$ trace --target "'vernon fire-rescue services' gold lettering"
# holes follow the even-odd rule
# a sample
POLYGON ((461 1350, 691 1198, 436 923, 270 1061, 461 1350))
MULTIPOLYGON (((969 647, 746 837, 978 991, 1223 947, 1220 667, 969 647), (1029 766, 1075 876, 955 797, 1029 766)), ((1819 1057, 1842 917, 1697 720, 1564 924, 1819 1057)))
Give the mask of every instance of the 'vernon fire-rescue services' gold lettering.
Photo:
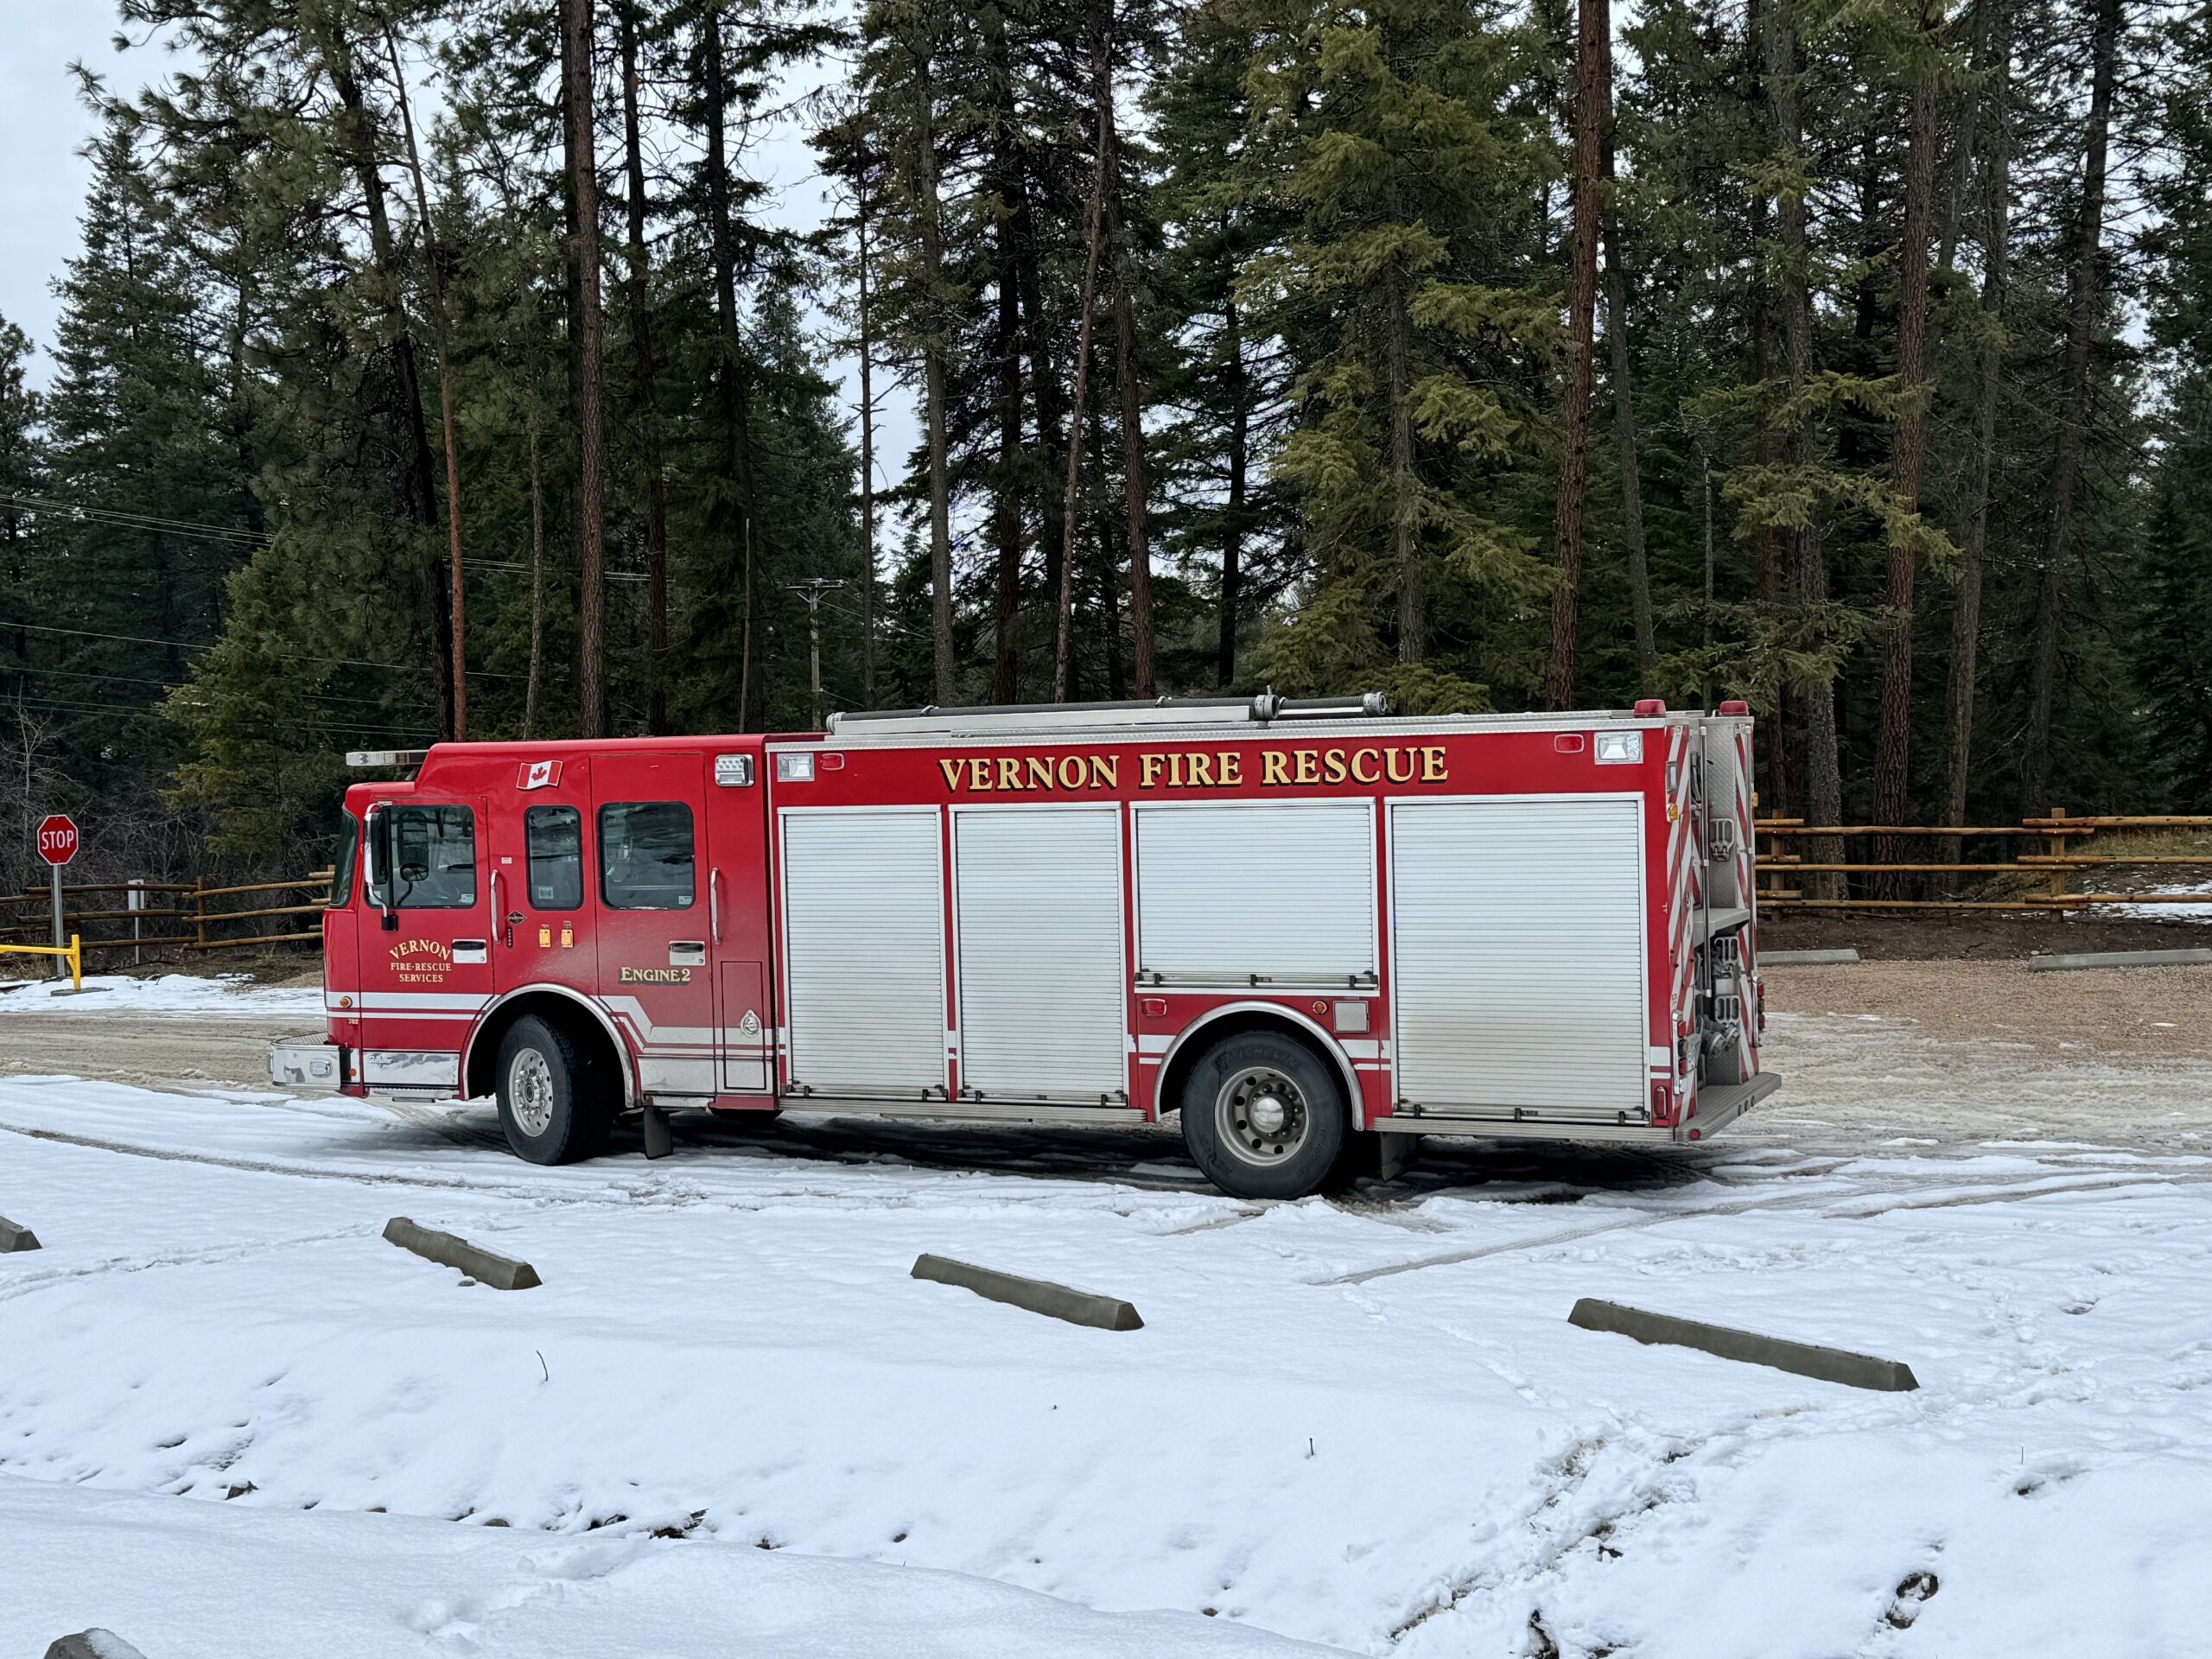
MULTIPOLYGON (((1264 749, 1258 753, 1257 775, 1247 768, 1244 753, 1233 750, 1179 750, 1143 752, 1135 757, 1135 785, 1144 790, 1235 789, 1255 784, 1262 788, 1448 782, 1446 754, 1443 746, 1264 749)), ((1068 792, 1116 789, 1122 784, 1122 755, 1069 753, 1057 755, 982 756, 939 759, 937 763, 950 792, 957 793, 1068 792)))

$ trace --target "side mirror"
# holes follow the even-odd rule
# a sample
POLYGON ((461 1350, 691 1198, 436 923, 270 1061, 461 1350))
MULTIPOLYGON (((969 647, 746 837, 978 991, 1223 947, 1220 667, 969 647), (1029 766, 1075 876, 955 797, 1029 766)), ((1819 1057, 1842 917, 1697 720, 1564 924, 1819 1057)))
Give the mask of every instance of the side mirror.
POLYGON ((397 931, 398 925, 396 911, 391 903, 389 879, 391 861, 386 843, 388 810, 381 806, 371 806, 365 816, 363 839, 365 893, 380 908, 382 931, 397 931))

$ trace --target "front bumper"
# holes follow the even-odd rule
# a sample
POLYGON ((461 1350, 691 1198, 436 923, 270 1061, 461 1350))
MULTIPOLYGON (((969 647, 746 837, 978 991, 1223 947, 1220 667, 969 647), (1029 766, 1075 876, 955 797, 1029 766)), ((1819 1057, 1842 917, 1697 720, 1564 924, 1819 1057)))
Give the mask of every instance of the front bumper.
POLYGON ((337 1092, 348 1082, 347 1052, 340 1046, 325 1040, 302 1039, 273 1045, 268 1052, 268 1073, 272 1084, 292 1092, 337 1092))

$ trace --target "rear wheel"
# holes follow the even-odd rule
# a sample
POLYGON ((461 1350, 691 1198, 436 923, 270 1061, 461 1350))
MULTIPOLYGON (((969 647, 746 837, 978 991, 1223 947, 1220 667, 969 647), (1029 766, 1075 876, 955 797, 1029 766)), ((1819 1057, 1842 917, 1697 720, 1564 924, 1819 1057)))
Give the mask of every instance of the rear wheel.
POLYGON ((1183 1131, 1191 1155, 1208 1178, 1232 1197, 1277 1198, 1302 1197, 1320 1189, 1330 1177, 1345 1142, 1349 1116, 1343 1088, 1326 1062, 1303 1044, 1275 1032, 1240 1033, 1220 1040, 1199 1057, 1185 1084, 1180 1105, 1183 1131))
POLYGON ((570 1162, 590 1157, 604 1147, 613 1116, 593 1067, 586 1063, 569 1033, 537 1016, 526 1014, 515 1021, 501 1043, 497 1065, 497 1096, 500 1122, 511 1147, 519 1157, 543 1166, 570 1162))

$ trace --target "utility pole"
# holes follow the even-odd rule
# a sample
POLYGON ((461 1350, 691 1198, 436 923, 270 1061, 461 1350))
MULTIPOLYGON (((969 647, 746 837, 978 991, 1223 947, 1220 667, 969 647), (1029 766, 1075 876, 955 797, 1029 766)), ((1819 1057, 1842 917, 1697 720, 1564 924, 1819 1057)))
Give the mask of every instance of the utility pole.
POLYGON ((786 584, 787 589, 799 595, 808 606, 810 644, 812 724, 815 729, 824 729, 818 606, 828 593, 846 586, 845 582, 817 577, 801 582, 786 584))

